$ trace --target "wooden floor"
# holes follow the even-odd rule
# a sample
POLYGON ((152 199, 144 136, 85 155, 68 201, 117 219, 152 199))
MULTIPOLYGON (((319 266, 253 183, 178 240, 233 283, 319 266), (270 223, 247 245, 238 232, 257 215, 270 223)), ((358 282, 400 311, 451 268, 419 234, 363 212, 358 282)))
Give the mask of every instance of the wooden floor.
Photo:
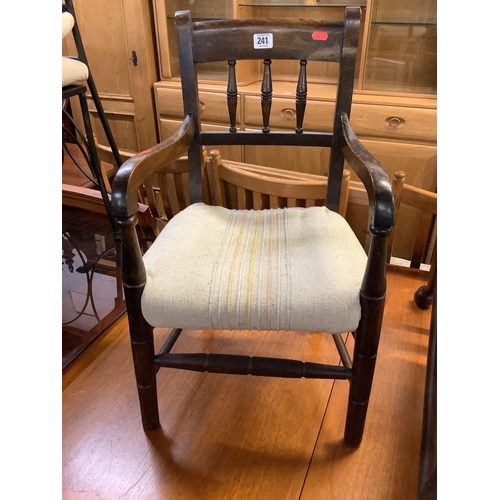
MULTIPOLYGON (((430 311, 420 311, 412 301, 413 293, 425 281, 425 272, 391 267, 388 272, 388 293, 377 367, 363 443, 356 451, 342 445, 348 386, 346 381, 291 380, 201 373, 161 369, 158 375, 162 429, 146 434, 142 430, 133 374, 126 316, 121 318, 63 372, 63 498, 78 500, 105 499, 161 499, 328 500, 332 499, 403 500, 416 498, 430 311)), ((207 332, 185 331, 173 350, 208 350, 260 355, 299 356, 302 352, 311 361, 332 362, 336 360, 332 337, 322 334, 307 336, 302 334, 207 332)), ((158 344, 162 343, 168 332, 162 329, 158 334, 158 344)))

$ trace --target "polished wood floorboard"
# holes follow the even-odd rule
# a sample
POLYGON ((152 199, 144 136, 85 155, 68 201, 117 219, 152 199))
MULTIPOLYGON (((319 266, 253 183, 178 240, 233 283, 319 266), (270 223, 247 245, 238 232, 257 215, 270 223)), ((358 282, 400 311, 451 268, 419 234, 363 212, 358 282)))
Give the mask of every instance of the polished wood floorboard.
MULTIPOLYGON (((345 448, 341 441, 344 424, 348 381, 294 380, 213 374, 161 369, 158 375, 162 429, 146 434, 142 430, 132 367, 126 316, 121 317, 63 372, 63 498, 76 500, 103 499, 170 499, 174 500, 207 499, 277 500, 294 499, 342 499, 395 500, 416 498, 425 377, 426 350, 431 311, 421 311, 412 303, 413 293, 425 280, 426 272, 391 267, 388 273, 388 298, 373 391, 363 443, 357 451, 345 448)), ((192 350, 292 357, 304 355, 312 362, 338 362, 331 336, 265 332, 197 332, 185 331, 173 351, 192 350)), ((157 331, 158 346, 167 338, 168 330, 157 331)))

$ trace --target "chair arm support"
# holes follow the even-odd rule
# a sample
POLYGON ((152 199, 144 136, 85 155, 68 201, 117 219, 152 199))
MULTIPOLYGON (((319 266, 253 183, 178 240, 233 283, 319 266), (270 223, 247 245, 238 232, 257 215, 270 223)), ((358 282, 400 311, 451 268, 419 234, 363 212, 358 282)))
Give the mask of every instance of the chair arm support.
POLYGON ((343 148, 344 157, 362 182, 368 194, 369 206, 370 230, 371 234, 383 236, 391 233, 394 223, 394 201, 392 191, 391 183, 388 175, 378 160, 372 156, 368 150, 364 147, 356 136, 351 127, 347 116, 344 112, 341 116, 343 133, 345 144, 343 148))
POLYGON ((138 210, 138 190, 145 179, 164 165, 175 161, 185 154, 194 136, 194 123, 191 115, 187 115, 179 128, 171 137, 151 148, 138 154, 124 162, 119 169, 113 181, 112 196, 112 211, 115 218, 123 220, 133 216, 138 210))

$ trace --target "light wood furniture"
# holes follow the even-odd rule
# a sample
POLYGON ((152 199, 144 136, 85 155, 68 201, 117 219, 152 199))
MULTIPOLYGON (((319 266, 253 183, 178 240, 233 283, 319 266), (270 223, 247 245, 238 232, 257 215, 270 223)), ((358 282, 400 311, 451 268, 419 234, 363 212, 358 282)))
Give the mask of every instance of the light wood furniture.
MULTIPOLYGON (((62 183, 62 205, 76 208, 106 215, 106 210, 103 203, 101 194, 98 190, 62 183)), ((153 217, 150 208, 143 204, 139 204, 137 213, 138 219, 138 225, 142 227, 150 227, 153 223, 153 217)))
POLYGON ((394 174, 392 182, 395 206, 395 227, 393 232, 389 237, 387 262, 389 262, 392 252, 394 237, 401 225, 399 213, 403 204, 413 207, 419 212, 420 218, 410 263, 410 267, 418 269, 425 260, 424 248, 431 249, 430 260, 431 264, 428 283, 416 291, 414 298, 416 304, 422 309, 428 309, 432 303, 437 271, 437 193, 427 191, 410 185, 405 182, 405 172, 399 171, 394 174))
MULTIPOLYGON (((405 170, 408 184, 432 191, 436 190, 436 1, 432 0, 417 2, 410 0, 368 0, 356 3, 364 5, 351 116, 352 127, 365 147, 383 164, 391 177, 397 170, 405 170)), ((156 117, 161 141, 176 131, 184 116, 179 75, 177 44, 172 18, 176 10, 191 9, 193 18, 291 18, 342 19, 344 6, 352 2, 293 0, 279 2, 271 0, 234 0, 190 3, 184 0, 153 0, 160 80, 154 86, 156 117)), ((286 147, 216 145, 224 159, 323 175, 327 174, 328 152, 325 148, 302 148, 297 152, 286 147)), ((308 66, 308 102, 303 126, 326 132, 331 127, 337 88, 335 82, 337 75, 335 66, 332 62, 324 69, 315 63, 308 66)), ((203 130, 227 130, 226 65, 218 63, 205 63, 198 73, 200 88, 199 97, 203 130)), ((243 60, 236 66, 239 100, 235 123, 239 130, 253 130, 259 127, 261 116, 260 108, 262 65, 243 60)), ((271 67, 273 78, 273 101, 269 125, 274 130, 287 130, 295 128, 295 80, 296 66, 287 62, 275 61, 271 67)), ((417 222, 417 214, 410 207, 403 207, 401 217, 406 223, 394 243, 394 254, 402 258, 410 258, 417 222)), ((363 227, 367 209, 360 206, 348 210, 347 219, 354 228, 363 227)), ((366 229, 357 231, 359 238, 364 244, 366 229)), ((353 181, 358 180, 353 172, 353 181)))
MULTIPOLYGON (((76 122, 63 106, 62 112, 64 117, 71 122, 73 131, 65 128, 63 122, 63 130, 69 136, 73 135, 73 139, 80 148, 85 157, 87 166, 77 164, 83 173, 86 167, 90 172, 89 178, 101 192, 101 200, 105 208, 110 223, 116 237, 118 230, 116 224, 111 214, 111 209, 109 197, 109 184, 106 169, 101 167, 101 163, 98 156, 94 132, 97 123, 104 132, 114 162, 118 168, 122 163, 122 159, 102 105, 88 62, 78 22, 76 18, 72 0, 65 0, 62 4, 62 34, 63 40, 67 40, 69 33, 75 45, 76 53, 70 57, 62 56, 62 99, 64 104, 71 98, 77 98, 80 105, 78 109, 84 125, 84 130, 76 122), (94 120, 93 128, 86 95, 87 87, 90 93, 89 100, 93 105, 96 111, 98 120, 94 120)), ((63 139, 63 151, 69 152, 63 139)))
MULTIPOLYGON (((148 0, 135 0, 131 2, 124 2, 120 0, 103 0, 95 1, 73 0, 74 8, 91 70, 107 117, 119 148, 139 152, 157 143, 158 139, 152 92, 152 86, 158 79, 151 5, 148 0)), ((63 54, 73 55, 76 49, 73 40, 69 37, 63 41, 63 54)), ((107 144, 102 127, 95 123, 96 136, 100 144, 107 144)), ((95 107, 89 99, 89 108, 92 114, 96 114, 95 107)), ((78 110, 73 106, 76 120, 81 120, 78 110)))
MULTIPOLYGON (((209 155, 207 171, 209 175, 214 204, 228 208, 247 209, 268 209, 273 208, 321 206, 325 204, 327 188, 327 179, 323 176, 285 170, 238 162, 222 160, 219 150, 212 150, 209 155)), ((350 171, 344 168, 339 207, 339 214, 345 217, 348 202, 350 171)))

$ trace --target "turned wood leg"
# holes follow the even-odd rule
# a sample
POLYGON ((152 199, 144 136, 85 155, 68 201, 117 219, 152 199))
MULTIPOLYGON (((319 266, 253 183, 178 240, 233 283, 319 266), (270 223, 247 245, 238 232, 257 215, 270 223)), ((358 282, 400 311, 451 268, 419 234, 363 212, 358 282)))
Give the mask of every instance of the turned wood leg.
POLYGON ((371 264, 367 269, 361 289, 360 298, 362 310, 362 316, 356 333, 353 360, 353 375, 351 380, 344 438, 345 445, 352 447, 358 447, 361 443, 363 435, 369 400, 374 372, 382 322, 386 291, 385 270, 386 237, 372 237, 369 260, 371 264))
POLYGON ((118 221, 122 236, 122 274, 127 310, 134 367, 143 426, 145 431, 151 431, 160 427, 159 418, 156 381, 156 369, 153 363, 154 350, 153 327, 147 323, 142 314, 141 305, 141 298, 146 280, 146 275, 140 256, 141 252, 135 227, 137 217, 133 216, 128 219, 118 221), (130 266, 132 262, 140 262, 143 266, 136 267, 130 266))
POLYGON ((425 310, 429 308, 432 304, 433 300, 434 288, 434 284, 436 280, 437 267, 436 262, 437 257, 435 252, 431 262, 430 274, 428 282, 426 285, 422 286, 415 292, 414 297, 414 301, 417 306, 421 309, 425 310))
POLYGON ((153 329, 144 319, 141 312, 136 310, 135 304, 140 304, 140 298, 135 298, 133 306, 129 299, 131 294, 135 294, 139 295, 136 290, 128 290, 125 286, 125 293, 127 300, 127 310, 135 375, 139 399, 142 422, 143 427, 145 431, 151 431, 156 429, 160 426, 159 417, 156 378, 156 369, 152 362, 154 354, 154 348, 153 329))
POLYGON ((351 380, 344 438, 345 444, 352 447, 358 447, 362 439, 375 367, 385 299, 375 300, 362 297, 362 304, 365 310, 364 316, 357 331, 353 359, 353 375, 351 380))

